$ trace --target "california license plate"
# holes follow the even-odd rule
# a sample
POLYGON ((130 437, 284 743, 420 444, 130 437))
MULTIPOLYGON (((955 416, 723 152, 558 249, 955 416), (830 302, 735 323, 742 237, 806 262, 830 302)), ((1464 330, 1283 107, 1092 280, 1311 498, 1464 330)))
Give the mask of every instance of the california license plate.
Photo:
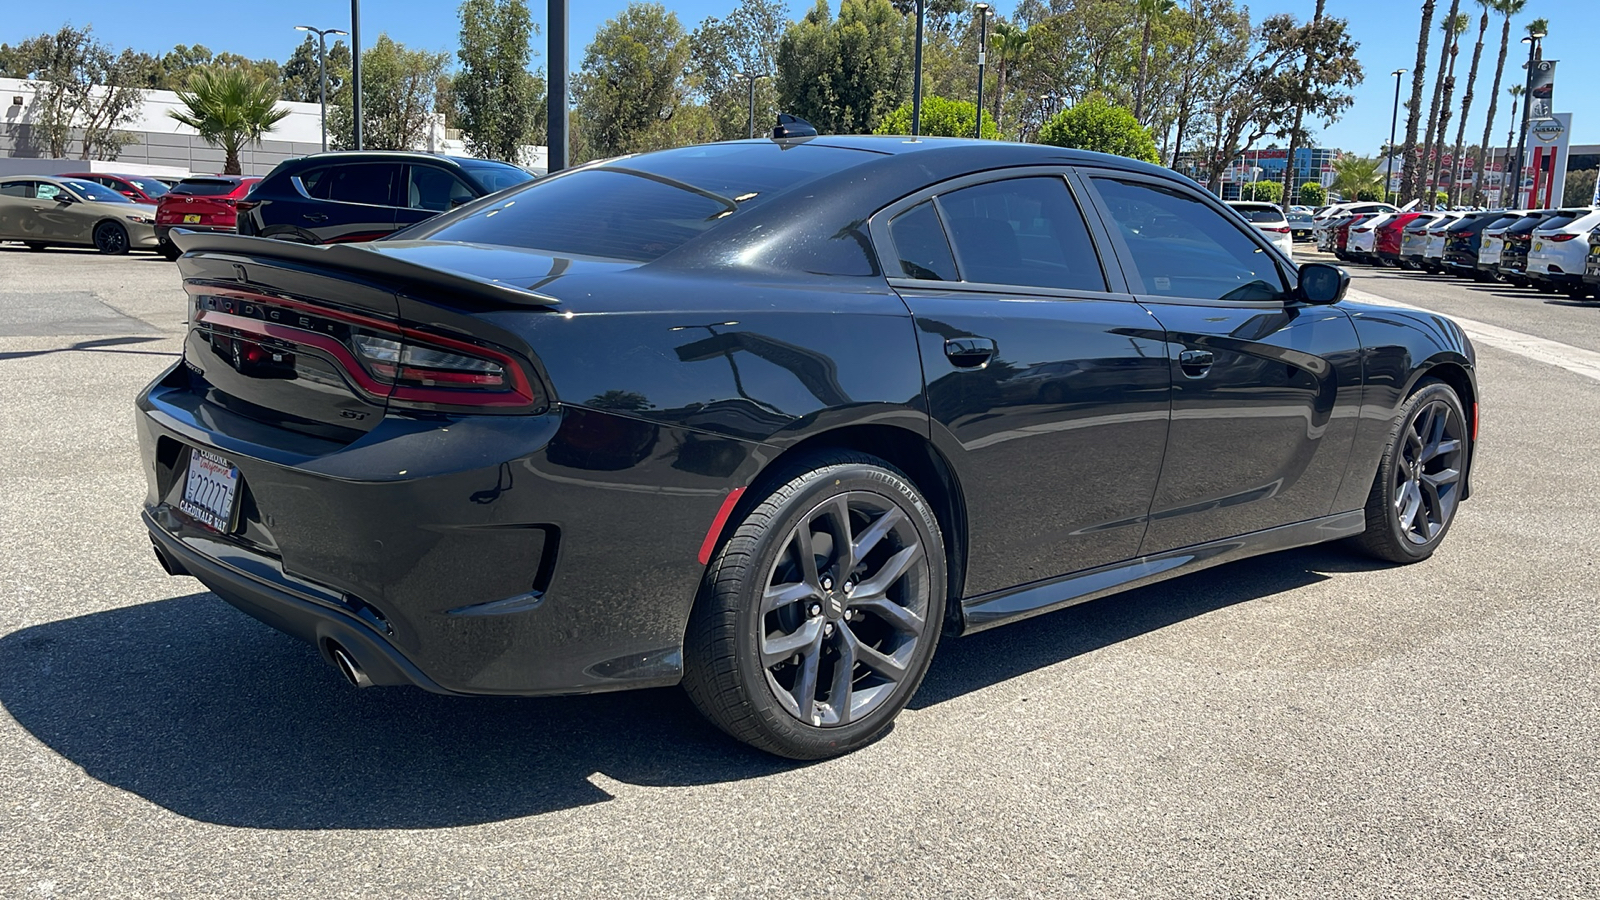
POLYGON ((185 214, 183 217, 183 224, 196 224, 200 222, 202 217, 198 214, 185 214))
POLYGON ((231 531, 236 503, 239 478, 238 469, 222 458, 198 449, 192 449, 180 508, 185 514, 205 526, 221 532, 231 531))

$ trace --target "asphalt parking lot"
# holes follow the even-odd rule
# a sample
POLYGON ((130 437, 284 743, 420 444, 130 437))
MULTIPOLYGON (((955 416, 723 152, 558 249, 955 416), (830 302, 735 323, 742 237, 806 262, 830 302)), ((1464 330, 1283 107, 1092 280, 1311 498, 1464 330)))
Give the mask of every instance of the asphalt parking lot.
POLYGON ((1358 290, 1473 321, 1479 347, 1483 439, 1473 490, 1441 552, 1424 564, 1392 569, 1332 546, 1273 554, 943 645, 921 692, 886 739, 850 757, 807 766, 776 760, 736 745, 702 722, 677 690, 550 700, 452 700, 409 689, 352 690, 311 649, 236 612, 191 580, 161 573, 137 516, 144 491, 131 424, 133 395, 178 354, 184 314, 174 266, 146 253, 121 257, 0 245, 0 432, 9 446, 0 481, 0 897, 1540 897, 1600 897, 1600 318, 1600 307, 1513 289, 1354 267, 1358 290))

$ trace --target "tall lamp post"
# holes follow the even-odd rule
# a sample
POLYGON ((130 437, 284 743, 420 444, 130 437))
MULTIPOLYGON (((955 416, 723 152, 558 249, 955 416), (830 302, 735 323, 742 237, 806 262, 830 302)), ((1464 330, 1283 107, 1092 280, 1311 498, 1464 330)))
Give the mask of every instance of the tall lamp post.
POLYGON ((326 71, 326 37, 331 34, 343 36, 349 33, 339 29, 318 29, 310 26, 298 25, 294 29, 315 34, 319 37, 319 98, 321 110, 321 149, 324 153, 328 150, 326 112, 327 107, 326 88, 327 84, 326 71))
POLYGON ((548 0, 547 41, 548 74, 547 87, 547 173, 554 173, 567 167, 569 151, 568 28, 568 0, 548 0))
POLYGON ((1388 148, 1385 178, 1385 203, 1392 203, 1390 186, 1393 182, 1394 156, 1394 146, 1396 135, 1397 118, 1401 85, 1401 76, 1408 70, 1398 69, 1391 73, 1395 78, 1395 94, 1391 120, 1391 134, 1388 148))
POLYGON ((1506 207, 1511 209, 1520 208, 1522 204, 1522 191, 1523 159, 1527 134, 1532 122, 1533 101, 1532 90, 1532 82, 1534 75, 1534 67, 1538 52, 1539 42, 1547 35, 1536 31, 1521 40, 1529 46, 1526 83, 1524 89, 1524 104, 1523 121, 1517 135, 1517 146, 1514 159, 1514 177, 1512 181, 1514 204, 1506 207))
POLYGON ((916 0, 916 19, 915 32, 912 113, 912 136, 920 136, 920 129, 922 89, 922 59, 925 12, 925 0, 916 0))
POLYGON ((991 9, 988 3, 977 3, 974 8, 979 17, 980 25, 980 37, 978 61, 977 110, 974 138, 982 139, 983 95, 986 61, 987 22, 991 9))
POLYGON ((748 93, 748 138, 754 138, 754 91, 756 82, 761 79, 773 77, 768 74, 753 74, 741 71, 737 76, 747 81, 748 93))
POLYGON ((351 0, 352 70, 351 74, 352 94, 353 135, 354 150, 364 150, 362 99, 362 85, 360 61, 361 46, 360 41, 360 17, 359 0, 351 0))

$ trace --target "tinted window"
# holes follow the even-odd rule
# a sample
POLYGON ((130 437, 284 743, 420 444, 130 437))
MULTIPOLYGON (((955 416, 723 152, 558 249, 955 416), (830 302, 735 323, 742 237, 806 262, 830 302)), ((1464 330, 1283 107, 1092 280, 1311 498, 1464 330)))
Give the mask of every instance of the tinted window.
POLYGON ((1538 229, 1555 229, 1564 227, 1587 213, 1581 213, 1563 212, 1552 216, 1539 224, 1538 229))
POLYGON ((119 203, 133 203, 130 199, 120 192, 94 182, 78 179, 63 182, 84 199, 98 202, 119 203))
POLYGON ((29 198, 33 198, 32 182, 24 181, 14 181, 0 184, 0 195, 18 197, 29 198))
POLYGON ((1535 228, 1540 227, 1544 220, 1540 217, 1536 216, 1529 216, 1520 219, 1507 229, 1508 233, 1519 234, 1524 234, 1531 233, 1535 228))
POLYGON ((1063 179, 1057 177, 1041 176, 983 184, 939 196, 938 202, 960 263, 960 273, 964 281, 1105 292, 1107 286, 1083 219, 1063 179))
POLYGON ((172 189, 171 193, 199 196, 223 196, 232 192, 237 185, 236 181, 221 179, 190 178, 182 180, 172 189))
POLYGON ((442 212, 471 201, 477 196, 471 189, 448 171, 431 166, 410 165, 407 183, 407 204, 409 208, 442 212))
POLYGON ((1235 208, 1248 221, 1254 223, 1280 223, 1286 220, 1281 212, 1275 209, 1255 208, 1235 208))
MULTIPOLYGON (((331 167, 320 181, 327 183, 326 197, 334 201, 375 205, 391 205, 394 185, 400 173, 400 165, 396 163, 366 163, 331 167)), ((321 195, 323 185, 319 182, 316 196, 321 195)))
POLYGON ((463 169, 485 191, 491 193, 533 180, 534 176, 521 168, 504 164, 480 161, 462 163, 463 169))
POLYGON ((906 277, 929 280, 958 281, 955 263, 945 234, 931 201, 927 201, 895 217, 890 224, 890 235, 899 258, 899 267, 906 277))
POLYGON ((142 178, 128 179, 129 182, 150 197, 155 198, 165 195, 168 191, 167 186, 154 179, 142 178))
POLYGON ((1147 293, 1157 296, 1231 300, 1273 300, 1285 298, 1287 290, 1273 256, 1243 232, 1235 216, 1232 220, 1202 201, 1173 188, 1097 177, 1095 182, 1129 250, 1147 293))

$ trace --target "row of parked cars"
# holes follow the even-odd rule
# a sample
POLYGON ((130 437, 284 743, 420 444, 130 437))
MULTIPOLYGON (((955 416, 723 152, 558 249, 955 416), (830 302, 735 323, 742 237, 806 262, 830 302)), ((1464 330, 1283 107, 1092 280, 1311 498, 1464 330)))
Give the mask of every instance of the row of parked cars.
POLYGON ((1390 266, 1436 274, 1449 274, 1486 282, 1501 282, 1549 293, 1564 293, 1576 299, 1600 297, 1600 210, 1590 206, 1532 210, 1492 210, 1418 211, 1376 202, 1328 208, 1317 215, 1314 236, 1317 246, 1345 261, 1390 266))
POLYGON ((168 237, 174 228, 255 235, 312 244, 373 240, 536 176, 519 167, 493 161, 404 152, 333 152, 286 160, 265 177, 202 175, 181 179, 170 185, 152 177, 98 173, 0 176, 0 241, 18 241, 37 251, 53 246, 92 247, 110 255, 149 249, 175 260, 180 253, 168 237))

